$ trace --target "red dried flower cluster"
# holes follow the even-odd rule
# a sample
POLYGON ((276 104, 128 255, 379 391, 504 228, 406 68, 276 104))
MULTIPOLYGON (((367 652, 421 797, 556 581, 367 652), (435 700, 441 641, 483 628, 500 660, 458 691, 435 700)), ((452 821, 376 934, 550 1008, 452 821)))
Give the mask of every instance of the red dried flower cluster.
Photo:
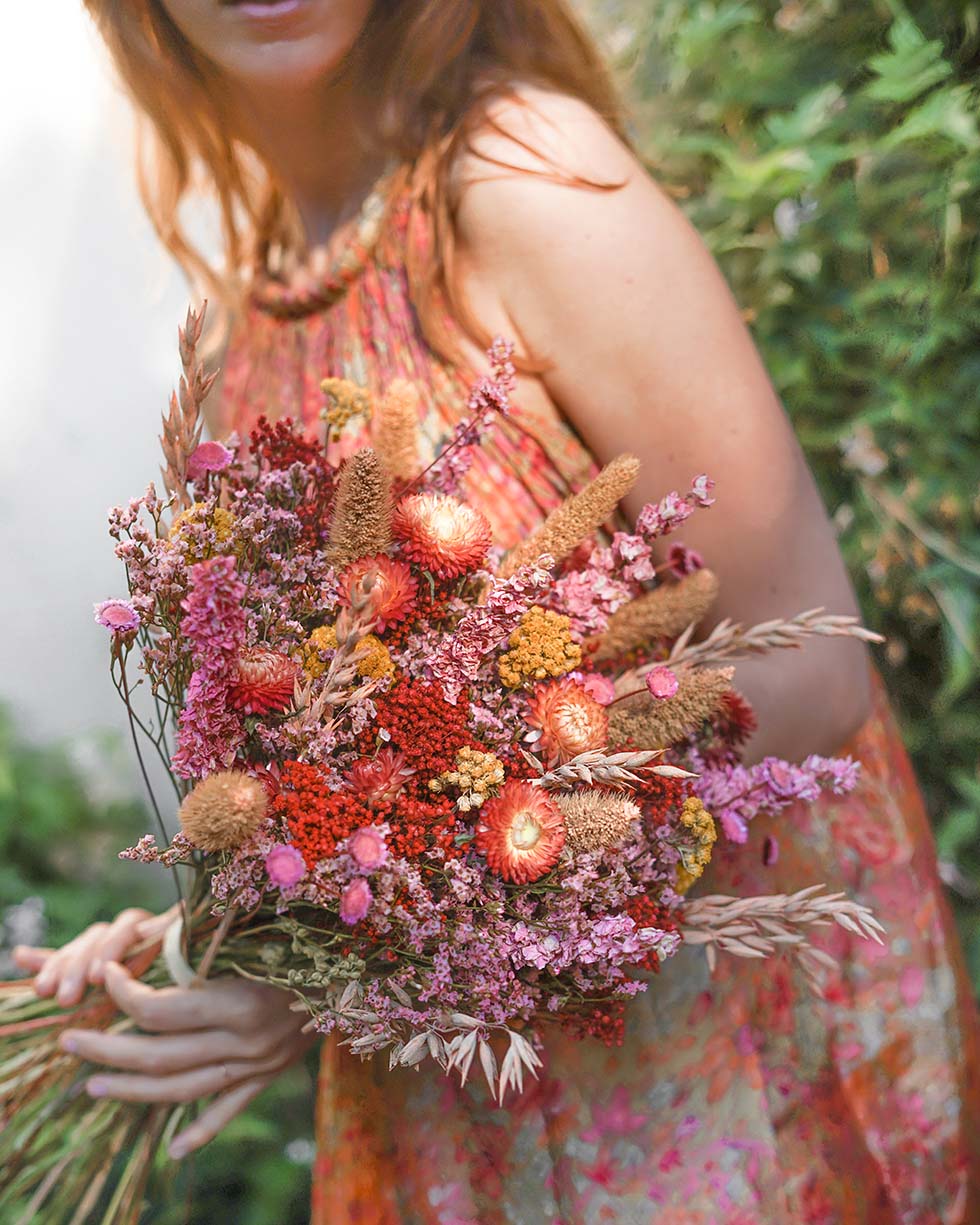
POLYGON ((682 779, 670 779, 648 773, 643 774, 642 782, 636 785, 632 798, 642 810, 648 828, 655 829, 671 819, 675 819, 684 802, 693 792, 690 781, 682 779))
POLYGON ((249 437, 249 450, 258 464, 272 470, 284 470, 299 462, 308 470, 307 498, 296 511, 303 527, 302 542, 315 546, 323 543, 326 538, 334 489, 335 471, 328 463, 322 446, 295 429, 292 419, 288 417, 272 422, 262 415, 249 437))
MULTIPOLYGON (((656 902, 647 895, 641 895, 630 899, 625 911, 641 929, 648 927, 664 931, 673 932, 678 930, 674 912, 662 904, 656 902)), ((660 969, 660 959, 655 951, 650 951, 636 963, 637 967, 656 972, 660 969)))
POLYGON ((386 843, 393 856, 411 859, 434 847, 441 847, 449 858, 462 853, 453 843, 455 816, 453 805, 445 796, 419 797, 400 793, 396 803, 389 800, 374 803, 366 796, 350 790, 333 791, 319 767, 297 762, 286 762, 282 769, 279 793, 271 805, 270 812, 286 819, 292 842, 302 854, 311 871, 320 861, 335 854, 339 844, 362 826, 387 822, 393 827, 386 843))
POLYGON ((608 1047, 621 1046, 624 1040, 625 1026, 625 1001, 617 998, 611 998, 599 1004, 589 1012, 572 1012, 559 1016, 559 1023, 562 1029, 570 1033, 576 1038, 593 1037, 608 1047))
POLYGON ((723 696, 718 710, 712 720, 712 726, 716 736, 721 739, 726 747, 737 748, 743 745, 756 730, 758 725, 756 714, 747 700, 735 690, 729 690, 723 696))
POLYGON ((404 755, 408 763, 416 772, 416 777, 408 787, 424 797, 428 795, 428 781, 442 772, 453 768, 458 750, 465 746, 480 747, 467 728, 468 702, 465 693, 455 706, 445 700, 437 686, 405 678, 400 680, 386 693, 376 697, 377 716, 372 729, 365 733, 364 751, 369 756, 373 748, 374 728, 384 729, 390 734, 390 746, 404 755))

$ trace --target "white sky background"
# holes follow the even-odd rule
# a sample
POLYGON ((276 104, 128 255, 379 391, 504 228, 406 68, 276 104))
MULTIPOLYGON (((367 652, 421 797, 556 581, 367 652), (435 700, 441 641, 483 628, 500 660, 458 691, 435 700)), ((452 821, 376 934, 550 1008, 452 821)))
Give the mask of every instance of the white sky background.
POLYGON ((158 474, 157 434, 160 415, 177 374, 176 327, 183 317, 189 293, 180 275, 161 251, 141 211, 131 172, 131 131, 126 102, 115 85, 80 0, 37 0, 5 6, 0 61, 0 594, 0 701, 12 707, 28 736, 45 740, 123 726, 122 705, 109 681, 106 633, 93 622, 92 604, 108 596, 125 594, 124 577, 105 529, 105 509, 141 492, 158 474))

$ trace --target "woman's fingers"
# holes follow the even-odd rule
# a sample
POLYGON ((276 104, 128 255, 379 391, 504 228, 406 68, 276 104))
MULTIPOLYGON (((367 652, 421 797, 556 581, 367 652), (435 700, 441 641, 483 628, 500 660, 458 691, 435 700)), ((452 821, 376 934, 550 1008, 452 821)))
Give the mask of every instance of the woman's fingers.
POLYGON ((202 1111, 193 1123, 176 1136, 169 1146, 169 1156, 177 1161, 208 1143, 257 1096, 274 1080, 275 1073, 250 1078, 221 1094, 202 1111))
POLYGON ((174 919, 180 915, 180 904, 175 904, 163 913, 149 916, 136 925, 136 937, 140 940, 147 940, 161 938, 174 919))
POLYGON ((255 1076, 272 1075, 284 1068, 292 1057, 288 1050, 279 1052, 263 1061, 229 1059, 166 1076, 151 1076, 136 1074, 98 1074, 89 1079, 86 1086, 91 1097, 138 1102, 186 1103, 221 1092, 255 1076))
POLYGON ((251 1039, 224 1029, 212 1029, 181 1034, 153 1035, 122 1034, 91 1030, 67 1030, 59 1042, 63 1049, 88 1061, 123 1070, 154 1076, 166 1076, 230 1059, 247 1060, 271 1055, 281 1043, 282 1034, 263 1034, 251 1039))
POLYGON ((65 1007, 78 1003, 83 993, 88 966, 92 952, 107 929, 107 924, 95 924, 50 957, 36 975, 33 988, 40 997, 56 996, 58 1004, 65 1007))
POLYGON ((119 961, 139 937, 139 927, 153 917, 148 910, 134 908, 122 911, 104 933, 98 947, 94 949, 88 971, 88 981, 93 984, 102 984, 104 977, 104 968, 106 963, 119 961))
POLYGON ((254 1034, 272 1026, 288 1009, 288 997, 276 989, 234 978, 212 980, 192 988, 173 987, 154 989, 135 979, 119 963, 107 963, 105 970, 105 987, 121 1010, 131 1017, 140 1028, 152 1032, 176 1032, 207 1028, 230 1029, 243 1034, 254 1034))
POLYGON ((21 945, 17 945, 12 950, 12 957, 18 968, 33 973, 38 972, 57 951, 55 949, 21 945))

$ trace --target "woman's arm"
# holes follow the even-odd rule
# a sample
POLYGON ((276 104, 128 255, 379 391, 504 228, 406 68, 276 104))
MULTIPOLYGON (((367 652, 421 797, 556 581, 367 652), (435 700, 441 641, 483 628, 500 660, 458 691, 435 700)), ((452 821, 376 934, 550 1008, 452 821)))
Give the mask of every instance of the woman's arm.
MULTIPOLYGON (((684 524, 683 542, 699 550, 721 579, 721 598, 712 615, 753 623, 823 605, 839 613, 855 613, 855 600, 829 523, 798 445, 724 279, 694 230, 604 123, 582 103, 538 90, 524 91, 534 110, 503 102, 496 117, 524 141, 589 179, 625 184, 614 192, 582 189, 495 168, 471 153, 460 165, 459 235, 467 290, 477 312, 493 330, 508 330, 552 365, 542 377, 543 390, 565 413, 601 461, 627 450, 642 459, 642 478, 628 505, 632 513, 670 488, 686 489, 693 475, 706 471, 716 480, 717 506, 684 524)), ((739 664, 738 682, 757 709, 761 730, 751 752, 792 757, 837 749, 866 717, 869 709, 869 679, 864 647, 852 641, 812 641, 804 650, 739 664)), ((534 168, 534 158, 501 136, 481 135, 479 151, 534 168)), ((524 397, 543 392, 525 383, 524 397)))

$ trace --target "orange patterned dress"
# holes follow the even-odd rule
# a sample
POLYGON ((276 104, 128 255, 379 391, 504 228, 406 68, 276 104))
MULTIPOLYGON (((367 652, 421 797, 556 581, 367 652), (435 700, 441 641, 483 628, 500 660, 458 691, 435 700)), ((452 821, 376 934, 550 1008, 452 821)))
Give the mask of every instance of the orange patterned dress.
MULTIPOLYGON (((814 998, 790 963, 723 960, 712 978, 701 950, 688 947, 666 964, 650 991, 631 1002, 621 1049, 550 1035, 542 1075, 523 1096, 498 1109, 477 1081, 463 1089, 431 1068, 390 1072, 325 1042, 317 1109, 318 1145, 311 1212, 315 1225, 859 1225, 970 1225, 980 1220, 980 1105, 977 1015, 936 868, 934 845, 916 782, 879 684, 874 715, 845 749, 864 764, 858 791, 779 817, 780 862, 764 868, 760 849, 769 828, 757 820, 747 846, 717 858, 710 875, 710 891, 773 893, 821 881, 845 889, 872 908, 888 930, 881 949, 836 929, 823 940, 840 965, 824 1000, 814 998)), ((472 372, 444 362, 424 341, 409 295, 404 246, 418 219, 403 194, 385 206, 372 197, 329 276, 308 290, 288 291, 266 281, 235 328, 226 364, 223 403, 227 424, 245 434, 260 414, 293 416, 314 426, 324 402, 318 384, 326 374, 345 376, 376 391, 400 375, 421 389, 423 439, 434 452, 463 413, 472 372)), ((515 423, 481 452, 470 476, 470 496, 492 520, 500 543, 516 541, 594 470, 593 460, 567 422, 515 410, 515 423)), ((338 445, 341 453, 365 442, 354 421, 338 445)))

